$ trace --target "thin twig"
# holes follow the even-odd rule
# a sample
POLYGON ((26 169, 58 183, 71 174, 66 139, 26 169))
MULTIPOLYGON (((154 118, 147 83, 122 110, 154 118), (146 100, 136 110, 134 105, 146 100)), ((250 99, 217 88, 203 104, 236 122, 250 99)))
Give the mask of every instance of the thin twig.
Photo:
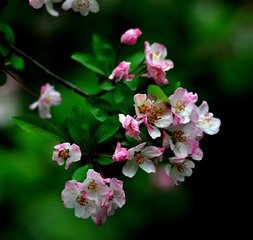
POLYGON ((88 98, 89 94, 83 91, 76 86, 65 80, 59 76, 52 72, 40 63, 27 54, 21 50, 17 48, 13 45, 11 44, 7 44, 7 47, 14 52, 23 57, 31 63, 43 71, 54 79, 59 83, 65 87, 73 91, 81 96, 86 98, 87 96, 88 98))
POLYGON ((36 98, 38 98, 38 96, 33 92, 25 86, 24 87, 23 83, 18 80, 17 77, 12 74, 9 70, 5 69, 0 71, 4 72, 6 75, 9 75, 22 89, 32 96, 36 98))

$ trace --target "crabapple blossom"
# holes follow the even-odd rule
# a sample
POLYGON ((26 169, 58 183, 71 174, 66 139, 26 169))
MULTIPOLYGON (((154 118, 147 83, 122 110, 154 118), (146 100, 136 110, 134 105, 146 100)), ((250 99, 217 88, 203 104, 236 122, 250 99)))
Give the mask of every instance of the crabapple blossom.
POLYGON ((163 135, 163 147, 167 148, 170 147, 170 148, 174 153, 177 157, 186 157, 189 155, 194 154, 192 155, 197 154, 198 150, 200 155, 202 151, 198 149, 199 147, 199 142, 195 139, 197 132, 198 134, 197 128, 194 124, 194 123, 191 122, 187 124, 181 124, 174 126, 169 127, 169 132, 172 133, 172 137, 164 132, 163 135))
POLYGON ((65 170, 66 169, 68 169, 73 162, 76 162, 80 160, 81 158, 81 151, 79 146, 75 144, 70 145, 70 143, 66 143, 68 142, 60 144, 59 144, 54 147, 55 150, 54 150, 52 158, 53 161, 60 165, 62 165, 66 162, 65 170))
POLYGON ((126 116, 122 114, 119 114, 119 120, 124 128, 126 129, 126 135, 132 137, 137 140, 141 140, 140 136, 139 136, 141 132, 140 133, 139 126, 140 123, 135 119, 129 115, 126 116))
POLYGON ((29 2, 30 6, 31 6, 36 9, 39 9, 40 8, 45 4, 47 10, 49 14, 56 17, 60 15, 59 14, 58 12, 54 10, 54 8, 53 4, 56 3, 62 2, 62 0, 29 0, 29 2))
POLYGON ((97 13, 99 10, 99 5, 97 1, 95 0, 67 0, 63 3, 62 7, 64 10, 68 10, 72 8, 74 12, 80 12, 81 15, 86 16, 90 13, 89 12, 97 13))
POLYGON ((183 124, 190 122, 191 118, 190 118, 196 102, 198 99, 198 98, 197 94, 193 94, 192 92, 188 92, 186 89, 179 87, 181 88, 176 89, 176 90, 173 95, 172 94, 169 98, 172 107, 171 108, 171 109, 175 116, 175 122, 176 124, 185 123, 183 124))
POLYGON ((173 62, 164 58, 167 56, 167 50, 165 46, 161 44, 157 43, 154 43, 150 46, 149 42, 145 41, 144 45, 145 51, 145 62, 147 66, 147 71, 148 72, 141 76, 154 79, 157 84, 162 84, 164 85, 168 84, 168 80, 166 78, 166 74, 165 72, 173 68, 174 66, 173 62))
POLYGON ((171 157, 173 158, 169 158, 170 162, 171 163, 166 164, 165 167, 166 174, 171 177, 174 183, 178 185, 178 181, 182 182, 186 176, 188 176, 187 177, 192 175, 192 168, 196 167, 195 166, 195 164, 191 161, 190 160, 178 157, 171 157))
POLYGON ((144 117, 146 117, 150 114, 152 107, 152 102, 149 98, 148 99, 146 94, 135 94, 134 97, 134 103, 136 116, 140 119, 144 117))
POLYGON ((126 160, 128 155, 128 150, 126 148, 122 148, 120 143, 118 142, 114 153, 112 157, 112 159, 116 162, 121 162, 126 160))
POLYGON ((60 93, 54 90, 54 86, 52 86, 48 83, 44 85, 41 88, 39 100, 30 105, 29 109, 30 108, 32 110, 38 107, 40 117, 45 119, 46 118, 51 118, 50 110, 51 106, 53 106, 60 105, 62 100, 61 101, 61 97, 60 93))
POLYGON ((121 37, 121 43, 123 43, 127 45, 134 45, 137 41, 138 37, 142 34, 141 30, 138 28, 134 28, 136 29, 130 29, 125 32, 121 37))
POLYGON ((210 113, 209 111, 209 107, 206 101, 203 101, 201 105, 197 108, 198 113, 197 127, 198 127, 205 133, 211 135, 218 133, 221 122, 220 119, 213 117, 213 113, 210 113))
POLYGON ((76 181, 77 180, 71 180, 67 182, 66 181, 65 188, 61 193, 61 197, 63 201, 66 208, 74 208, 76 217, 86 219, 91 216, 91 215, 96 213, 97 209, 97 205, 95 201, 88 198, 87 194, 84 189, 84 184, 76 181))
POLYGON ((100 174, 96 172, 92 169, 89 169, 87 173, 87 178, 81 183, 74 180, 69 181, 65 184, 65 188, 62 192, 61 196, 63 201, 66 208, 75 208, 75 216, 77 217, 86 219, 86 218, 90 217, 96 225, 101 225, 106 221, 107 217, 113 215, 116 209, 122 207, 125 203, 125 194, 123 188, 123 182, 115 178, 108 178, 106 179, 102 178, 100 174), (94 194, 97 196, 94 198, 94 194), (89 193, 94 192, 91 194, 89 193))
POLYGON ((128 74, 129 72, 130 65, 131 63, 129 62, 123 61, 119 63, 119 64, 113 71, 109 77, 109 79, 116 79, 116 83, 117 82, 121 80, 131 81, 133 79, 134 75, 135 74, 128 74))
POLYGON ((156 170, 155 166, 152 160, 150 159, 158 157, 162 155, 164 151, 164 148, 160 148, 152 146, 144 147, 146 145, 146 141, 128 150, 128 153, 127 162, 124 166, 122 170, 123 174, 128 177, 133 177, 136 173, 138 169, 138 167, 142 168, 145 172, 149 173, 153 172, 153 174, 156 170))

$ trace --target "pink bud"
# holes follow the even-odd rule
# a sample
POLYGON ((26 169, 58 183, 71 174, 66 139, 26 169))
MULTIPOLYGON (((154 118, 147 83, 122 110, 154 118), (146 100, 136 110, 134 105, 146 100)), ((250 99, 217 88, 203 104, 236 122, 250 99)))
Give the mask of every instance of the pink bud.
POLYGON ((125 32, 121 37, 121 43, 123 43, 127 45, 134 45, 137 41, 138 38, 142 33, 140 29, 136 28, 137 29, 130 29, 125 32))

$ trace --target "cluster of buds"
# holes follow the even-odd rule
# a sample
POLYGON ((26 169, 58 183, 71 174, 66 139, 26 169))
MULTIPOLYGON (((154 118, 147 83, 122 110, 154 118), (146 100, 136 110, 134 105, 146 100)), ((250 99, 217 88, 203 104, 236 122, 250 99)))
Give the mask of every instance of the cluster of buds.
POLYGON ((97 13, 99 10, 99 5, 97 1, 95 0, 65 0, 63 3, 63 0, 29 0, 29 3, 33 8, 38 9, 45 5, 47 10, 49 14, 56 17, 60 15, 59 14, 54 8, 54 4, 57 3, 62 3, 62 9, 66 11, 70 9, 71 9, 75 12, 80 12, 81 15, 86 16, 90 13, 89 12, 97 13))

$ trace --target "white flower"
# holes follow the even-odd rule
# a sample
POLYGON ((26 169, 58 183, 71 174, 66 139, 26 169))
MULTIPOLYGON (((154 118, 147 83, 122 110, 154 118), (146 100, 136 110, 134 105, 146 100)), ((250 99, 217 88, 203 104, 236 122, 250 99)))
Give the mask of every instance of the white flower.
POLYGON ((82 16, 87 16, 89 12, 97 13, 99 10, 99 5, 96 0, 67 0, 63 3, 62 8, 67 11, 72 8, 74 12, 80 12, 82 16))
POLYGON ((54 90, 54 89, 55 88, 48 83, 41 87, 41 91, 40 95, 39 100, 30 105, 30 109, 32 110, 38 107, 39 111, 39 114, 41 118, 51 118, 50 110, 51 106, 61 105, 61 97, 60 93, 54 90))
POLYGON ((177 157, 173 157, 169 159, 170 161, 171 162, 165 165, 165 170, 167 175, 172 178, 173 182, 178 185, 178 181, 184 182, 184 177, 188 176, 187 177, 192 175, 192 168, 196 167, 195 166, 195 164, 191 161, 187 159, 177 157))

